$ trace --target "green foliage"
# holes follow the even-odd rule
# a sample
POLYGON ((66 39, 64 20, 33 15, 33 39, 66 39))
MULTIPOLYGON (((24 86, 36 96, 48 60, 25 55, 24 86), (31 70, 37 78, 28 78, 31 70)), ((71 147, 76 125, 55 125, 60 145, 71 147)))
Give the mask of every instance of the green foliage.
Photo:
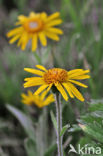
POLYGON ((56 131, 57 129, 57 122, 53 112, 51 111, 50 113, 52 122, 55 129, 56 131))
POLYGON ((61 136, 63 136, 69 127, 69 125, 65 125, 62 129, 60 135, 61 136))
POLYGON ((93 100, 92 102, 88 103, 89 105, 89 109, 88 107, 89 112, 82 116, 81 115, 80 126, 84 132, 85 132, 86 136, 82 138, 81 139, 79 143, 82 145, 90 143, 89 144, 90 146, 95 147, 101 147, 102 151, 101 156, 102 156, 103 152, 103 101, 101 100, 93 100))
MULTIPOLYGON (((26 152, 28 156, 33 156, 38 154, 38 156, 52 156, 56 155, 56 139, 55 132, 52 126, 50 118, 49 113, 42 112, 42 110, 38 111, 38 109, 34 107, 33 109, 27 108, 27 114, 24 110, 25 106, 20 102, 21 100, 20 94, 23 92, 23 81, 26 74, 23 70, 24 67, 33 67, 37 64, 42 64, 47 68, 55 66, 56 67, 62 67, 68 70, 75 68, 90 68, 91 72, 91 78, 89 81, 89 87, 84 94, 84 89, 80 89, 86 99, 92 99, 90 98, 100 99, 103 95, 102 89, 103 83, 103 1, 94 0, 63 0, 59 1, 51 0, 34 0, 36 1, 30 0, 12 0, 10 4, 10 8, 9 10, 6 1, 0 0, 0 30, 1 34, 0 47, 0 116, 0 155, 3 156, 5 155, 16 156, 20 155, 25 156, 25 151, 26 152), (41 48, 34 53, 27 47, 26 52, 21 51, 18 47, 16 49, 16 44, 9 45, 5 34, 9 30, 15 27, 13 22, 17 21, 17 16, 21 13, 27 15, 31 11, 46 11, 48 14, 56 11, 60 11, 63 22, 62 27, 64 34, 61 39, 58 43, 52 42, 48 40, 48 46, 44 48, 40 47, 41 48), (21 123, 22 127, 19 124, 15 125, 17 122, 16 118, 21 123), (10 105, 5 108, 5 103, 10 103, 10 105), (24 139, 24 144, 25 150, 24 149, 21 143, 24 139), (8 113, 8 109, 13 115, 11 119, 11 113, 8 113), (33 121, 31 120, 30 115, 32 116, 33 121), (24 152, 22 155, 21 148, 24 152), (17 151, 21 151, 18 155, 17 151)), ((71 143, 76 146, 79 142, 82 146, 89 143, 96 148, 97 145, 103 148, 103 131, 102 133, 103 125, 103 100, 93 100, 91 103, 82 103, 76 100, 71 100, 70 97, 68 102, 62 101, 63 111, 63 125, 69 124, 73 126, 68 130, 67 126, 64 126, 62 130, 61 135, 63 135, 63 144, 67 143, 64 149, 65 151, 65 155, 67 155, 68 151, 69 144, 71 143), (81 125, 85 125, 86 128, 82 130, 86 133, 81 133, 81 128, 77 124, 77 120, 81 125), (89 104, 88 112, 86 109, 88 104, 89 104)), ((55 109, 54 105, 50 105, 48 111, 51 111, 51 116, 54 128, 57 129, 57 125, 55 117, 53 113, 55 109)))
POLYGON ((38 156, 37 149, 36 148, 36 144, 33 142, 34 141, 29 138, 27 138, 26 140, 25 138, 24 145, 27 152, 27 155, 30 156, 36 156, 34 155, 38 156))

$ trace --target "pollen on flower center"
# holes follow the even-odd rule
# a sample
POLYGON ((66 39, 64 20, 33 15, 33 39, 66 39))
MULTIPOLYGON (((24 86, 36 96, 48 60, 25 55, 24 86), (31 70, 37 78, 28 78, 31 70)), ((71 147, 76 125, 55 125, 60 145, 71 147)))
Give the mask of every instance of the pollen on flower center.
POLYGON ((44 75, 44 81, 48 84, 59 82, 65 82, 67 77, 67 71, 63 69, 57 68, 52 68, 54 69, 49 69, 44 75))
POLYGON ((32 19, 24 23, 24 25, 23 25, 25 30, 32 33, 40 31, 43 27, 43 24, 41 20, 37 19, 32 19))

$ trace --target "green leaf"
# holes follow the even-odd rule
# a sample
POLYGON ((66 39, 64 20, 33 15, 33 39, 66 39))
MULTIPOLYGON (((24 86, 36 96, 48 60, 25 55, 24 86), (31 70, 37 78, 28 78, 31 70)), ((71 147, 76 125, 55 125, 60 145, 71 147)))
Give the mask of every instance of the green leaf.
POLYGON ((24 146, 26 150, 28 156, 36 156, 34 155, 38 156, 36 146, 37 145, 33 142, 34 141, 29 138, 27 138, 26 140, 25 138, 24 145, 24 146))
POLYGON ((71 128, 69 128, 68 132, 74 132, 82 130, 81 129, 78 125, 74 124, 73 124, 71 128))
POLYGON ((62 129, 60 133, 60 136, 63 136, 65 132, 66 132, 69 127, 69 125, 65 125, 62 129))
POLYGON ((51 111, 50 110, 51 119, 53 123, 55 129, 57 130, 57 122, 53 112, 51 111))
POLYGON ((31 139, 35 140, 35 138, 33 124, 30 118, 25 114, 16 108, 10 105, 5 106, 7 107, 7 108, 19 121, 28 135, 31 139))
POLYGON ((42 61, 40 56, 35 52, 34 51, 34 55, 36 59, 36 61, 40 64, 42 64, 42 61))
POLYGON ((98 124, 94 123, 93 124, 85 125, 81 126, 81 127, 83 130, 85 132, 93 138, 102 143, 103 143, 103 130, 101 126, 102 125, 100 125, 97 123, 98 124))
POLYGON ((49 147, 45 153, 44 156, 51 156, 53 154, 51 153, 55 151, 57 147, 56 143, 55 143, 49 147))

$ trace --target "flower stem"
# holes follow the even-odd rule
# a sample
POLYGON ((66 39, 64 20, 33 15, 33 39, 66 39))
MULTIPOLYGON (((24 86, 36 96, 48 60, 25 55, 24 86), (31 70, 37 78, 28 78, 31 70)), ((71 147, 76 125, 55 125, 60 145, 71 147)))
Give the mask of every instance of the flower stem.
POLYGON ((60 133, 62 129, 62 110, 60 101, 60 97, 59 93, 56 93, 55 96, 56 110, 57 124, 57 132, 56 130, 57 134, 57 142, 58 152, 58 156, 63 156, 62 145, 62 136, 60 136, 60 133))

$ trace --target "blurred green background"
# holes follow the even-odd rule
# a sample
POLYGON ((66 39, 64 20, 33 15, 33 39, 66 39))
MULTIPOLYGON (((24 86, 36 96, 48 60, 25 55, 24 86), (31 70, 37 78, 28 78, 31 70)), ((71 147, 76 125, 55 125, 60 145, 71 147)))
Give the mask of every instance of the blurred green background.
MULTIPOLYGON (((70 123, 70 128, 73 124, 73 128, 68 131, 64 134, 63 142, 64 150, 64 155, 68 156, 68 155, 72 156, 74 153, 68 154, 69 148, 70 143, 76 147, 78 143, 84 144, 96 140, 96 143, 98 143, 103 147, 100 139, 92 137, 88 136, 79 128, 78 123, 80 119, 84 121, 85 119, 85 124, 89 125, 94 123, 94 121, 100 124, 100 132, 99 133, 101 138, 103 134, 101 134, 102 124, 103 115, 100 115, 98 121, 96 116, 91 119, 88 110, 91 104, 91 99, 95 99, 94 102, 97 106, 96 109, 91 109, 95 111, 101 106, 97 104, 100 103, 103 109, 103 103, 102 99, 103 93, 102 89, 103 85, 103 1, 95 0, 49 0, 0 0, 0 156, 25 156, 23 155, 32 156, 56 156, 56 138, 50 115, 51 109, 55 114, 55 106, 56 105, 52 104, 46 108, 40 109, 40 110, 34 106, 32 107, 27 107, 21 103, 21 93, 26 91, 23 87, 23 80, 28 74, 22 69, 25 67, 33 67, 37 64, 42 64, 46 67, 52 67, 52 66, 64 68, 68 70, 76 68, 91 69, 91 79, 85 82, 90 86, 86 90, 79 88, 83 94, 86 100, 83 104, 77 100, 71 100, 67 103, 62 100, 63 110, 63 125, 70 123), (21 51, 15 44, 9 46, 8 40, 6 34, 10 29, 14 28, 14 24, 17 20, 17 16, 21 14, 28 15, 30 11, 40 12, 45 11, 49 14, 59 11, 63 20, 62 28, 64 32, 64 34, 61 39, 58 43, 48 40, 48 46, 45 48, 41 48, 42 55, 43 56, 39 57, 38 53, 32 53, 30 49, 26 49, 25 51, 21 51), (97 98, 100 101, 96 101, 97 98), (91 121, 93 122, 87 123, 91 121)), ((99 130, 97 128, 92 134, 99 130)), ((95 129, 93 126, 93 124, 91 129, 95 129)), ((102 109, 98 111, 103 111, 102 109)))

